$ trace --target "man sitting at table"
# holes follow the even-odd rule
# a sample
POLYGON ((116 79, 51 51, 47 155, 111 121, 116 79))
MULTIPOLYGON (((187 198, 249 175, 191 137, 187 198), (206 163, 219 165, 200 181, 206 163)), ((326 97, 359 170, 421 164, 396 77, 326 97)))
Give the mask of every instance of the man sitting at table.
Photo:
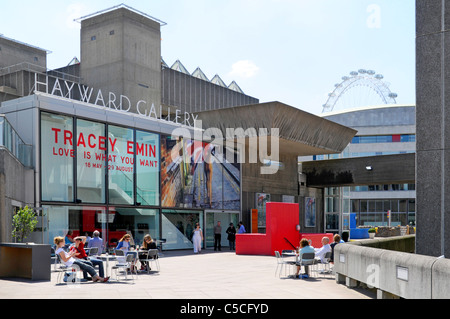
POLYGON ((93 237, 88 243, 88 248, 98 247, 98 254, 101 255, 103 251, 104 245, 103 240, 104 239, 100 238, 100 232, 97 230, 96 229, 93 233, 93 237))
POLYGON ((315 256, 317 260, 318 263, 327 263, 327 261, 325 259, 326 252, 327 253, 332 251, 331 247, 329 243, 329 238, 327 237, 323 237, 322 240, 322 244, 323 246, 321 248, 315 249, 315 256))
MULTIPOLYGON (((103 261, 100 260, 93 257, 88 257, 84 248, 85 244, 86 238, 85 236, 79 236, 75 238, 75 242, 73 247, 70 249, 76 251, 74 258, 83 259, 89 261, 92 265, 92 267, 98 266, 99 268, 99 276, 103 278, 104 276, 104 270, 103 261)), ((84 279, 88 280, 87 273, 88 272, 83 271, 83 275, 84 279)))

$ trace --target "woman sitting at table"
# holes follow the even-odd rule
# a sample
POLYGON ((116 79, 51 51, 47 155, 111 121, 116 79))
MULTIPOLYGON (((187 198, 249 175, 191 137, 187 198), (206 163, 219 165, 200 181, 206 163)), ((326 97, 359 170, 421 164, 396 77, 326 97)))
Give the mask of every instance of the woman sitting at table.
POLYGON ((62 262, 68 267, 72 267, 72 265, 76 265, 83 271, 88 272, 91 276, 93 282, 107 282, 109 279, 109 277, 104 278, 97 275, 96 271, 88 261, 81 259, 77 259, 73 257, 79 254, 76 250, 73 250, 68 253, 64 251, 63 246, 64 248, 65 242, 64 237, 55 237, 54 242, 56 246, 56 250, 55 254, 59 256, 62 262))
MULTIPOLYGON (((139 255, 139 259, 141 263, 141 270, 147 270, 147 267, 149 267, 148 271, 152 269, 150 267, 145 260, 144 262, 143 260, 148 258, 147 257, 148 250, 153 249, 157 249, 157 247, 156 243, 149 234, 148 234, 144 236, 144 237, 142 245, 140 248, 139 255)), ((157 258, 156 255, 155 258, 157 258)))
POLYGON ((131 239, 131 235, 127 234, 125 234, 119 241, 118 246, 117 244, 116 250, 122 250, 124 253, 124 257, 120 256, 120 258, 118 255, 117 259, 120 263, 124 263, 126 260, 126 256, 131 247, 130 243, 131 239))

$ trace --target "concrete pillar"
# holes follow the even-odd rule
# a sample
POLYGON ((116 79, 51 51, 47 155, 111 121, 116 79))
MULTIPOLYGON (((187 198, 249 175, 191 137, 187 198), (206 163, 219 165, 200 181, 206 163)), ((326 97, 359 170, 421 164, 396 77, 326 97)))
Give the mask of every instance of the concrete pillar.
POLYGON ((416 239, 416 253, 434 256, 445 255, 450 258, 450 184, 450 31, 450 0, 416 0, 416 135, 416 224, 417 228, 416 239))
POLYGON ((346 286, 349 288, 356 288, 358 285, 358 281, 354 279, 347 277, 346 278, 346 286))
POLYGON ((378 289, 377 290, 377 299, 399 299, 401 298, 397 296, 385 291, 378 289))

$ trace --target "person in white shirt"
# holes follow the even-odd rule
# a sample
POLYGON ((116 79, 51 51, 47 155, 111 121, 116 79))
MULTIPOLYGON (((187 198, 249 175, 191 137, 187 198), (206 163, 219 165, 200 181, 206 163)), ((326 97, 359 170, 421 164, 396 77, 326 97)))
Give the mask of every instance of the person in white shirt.
POLYGON ((78 266, 82 270, 88 272, 91 276, 93 282, 106 282, 109 280, 109 276, 104 278, 97 275, 97 273, 90 263, 84 260, 75 258, 73 257, 79 254, 75 249, 69 252, 65 252, 63 248, 65 244, 65 239, 62 237, 55 237, 54 240, 56 247, 55 255, 56 254, 59 256, 61 260, 67 267, 71 267, 74 265, 78 266))
POLYGON ((331 252, 332 251, 331 247, 329 243, 329 238, 327 237, 323 237, 322 240, 322 245, 324 245, 320 248, 316 248, 315 251, 315 255, 316 259, 322 263, 327 263, 326 259, 325 261, 325 256, 327 252, 331 252))

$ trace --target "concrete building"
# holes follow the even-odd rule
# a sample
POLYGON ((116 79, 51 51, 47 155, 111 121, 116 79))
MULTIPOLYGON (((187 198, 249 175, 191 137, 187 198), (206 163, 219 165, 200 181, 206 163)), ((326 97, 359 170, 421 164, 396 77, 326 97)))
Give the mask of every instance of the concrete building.
MULTIPOLYGON (((415 105, 380 105, 371 107, 366 107, 323 113, 321 117, 352 128, 358 132, 351 142, 341 154, 326 155, 301 158, 301 161, 341 159, 360 158, 367 158, 362 165, 369 168, 373 174, 390 170, 387 166, 380 167, 380 162, 372 157, 401 154, 415 154, 415 105)), ((388 184, 366 181, 360 184, 353 184, 347 187, 326 187, 325 192, 325 231, 340 232, 348 229, 348 217, 351 213, 356 214, 358 226, 380 226, 415 225, 415 185, 414 178, 405 181, 402 177, 388 184)), ((305 163, 305 174, 308 167, 305 163)), ((311 173, 308 178, 313 179, 311 173)), ((402 172, 406 171, 403 167, 402 172)))
MULTIPOLYGON (((264 209, 266 200, 299 202, 303 232, 316 233, 323 229, 322 211, 323 189, 308 188, 301 184, 297 171, 297 156, 340 153, 352 139, 356 131, 278 102, 259 104, 258 99, 246 95, 235 82, 225 85, 218 75, 209 81, 199 69, 190 74, 178 60, 170 67, 161 59, 160 28, 163 22, 124 4, 98 13, 81 18, 81 61, 55 70, 46 70, 45 66, 23 65, 17 69, 4 68, 0 76, 0 83, 16 93, 2 96, 1 112, 10 130, 18 136, 15 143, 3 143, 4 156, 14 157, 20 169, 4 168, 4 180, 17 179, 17 184, 3 184, 1 221, 10 219, 15 208, 26 203, 44 213, 35 241, 47 241, 56 234, 63 235, 69 231, 79 235, 100 229, 111 247, 126 233, 130 233, 138 243, 148 231, 157 239, 166 239, 164 249, 188 249, 192 247, 191 230, 194 222, 200 222, 205 233, 205 247, 213 244, 213 227, 219 219, 224 226, 242 220, 249 231, 252 225, 251 209, 259 208, 258 231, 264 232, 264 209), (222 131, 221 139, 211 141, 203 139, 212 128, 222 131), (243 153, 256 155, 256 160, 236 161, 243 153), (227 128, 239 129, 244 133, 228 137, 227 128), (195 128, 194 122, 202 120, 204 132, 195 128), (18 153, 20 149, 26 150, 21 163, 18 153), (23 195, 17 190, 23 186, 27 189, 23 195)), ((0 47, 13 47, 17 45, 15 40, 0 38, 0 47)), ((10 231, 1 229, 0 240, 10 241, 10 231)), ((225 232, 222 237, 223 245, 227 244, 225 232)))

